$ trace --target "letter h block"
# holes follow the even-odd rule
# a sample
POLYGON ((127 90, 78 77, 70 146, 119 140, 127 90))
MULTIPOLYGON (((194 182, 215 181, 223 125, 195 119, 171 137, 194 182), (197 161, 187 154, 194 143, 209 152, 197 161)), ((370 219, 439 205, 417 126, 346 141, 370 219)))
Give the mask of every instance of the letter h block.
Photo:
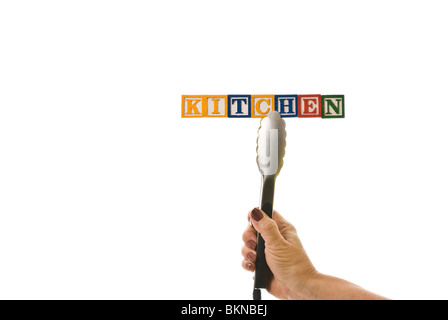
POLYGON ((298 113, 297 105, 298 97, 297 95, 275 95, 275 110, 280 113, 281 117, 297 117, 298 113))

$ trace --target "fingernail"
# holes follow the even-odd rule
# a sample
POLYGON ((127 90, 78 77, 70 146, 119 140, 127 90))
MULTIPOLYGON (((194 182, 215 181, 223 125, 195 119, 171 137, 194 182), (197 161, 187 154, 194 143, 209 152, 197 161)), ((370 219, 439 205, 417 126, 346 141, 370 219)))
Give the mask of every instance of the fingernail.
POLYGON ((263 216, 262 212, 257 208, 254 208, 251 213, 251 217, 256 221, 260 221, 263 217, 263 216))
POLYGON ((252 265, 252 263, 248 262, 246 265, 247 270, 248 269, 251 269, 252 265))
POLYGON ((247 257, 249 257, 247 258, 253 262, 257 261, 256 260, 256 256, 251 252, 249 253, 248 253, 247 257))
POLYGON ((254 250, 256 249, 256 242, 252 240, 249 240, 247 244, 249 247, 250 248, 254 250))

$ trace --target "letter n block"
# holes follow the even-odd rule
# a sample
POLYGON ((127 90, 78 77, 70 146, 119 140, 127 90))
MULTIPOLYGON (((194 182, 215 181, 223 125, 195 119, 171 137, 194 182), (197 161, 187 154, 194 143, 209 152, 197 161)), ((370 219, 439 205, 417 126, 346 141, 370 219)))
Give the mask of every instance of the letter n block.
POLYGON ((205 117, 227 117, 227 95, 206 95, 208 96, 204 96, 205 110, 205 117))
POLYGON ((203 117, 204 117, 205 113, 205 107, 204 98, 203 96, 189 95, 182 95, 182 112, 181 116, 184 118, 203 117))
POLYGON ((317 94, 311 95, 312 94, 308 95, 298 95, 298 99, 299 109, 298 117, 305 118, 317 117, 321 118, 321 95, 317 94))
POLYGON ((228 117, 231 118, 250 118, 251 116, 251 96, 249 95, 228 95, 228 117))
POLYGON ((345 116, 344 103, 344 95, 322 95, 322 118, 344 118, 345 116))
POLYGON ((261 118, 266 117, 269 112, 269 111, 274 110, 274 102, 275 98, 274 95, 252 95, 251 97, 252 113, 252 117, 255 118, 261 118))
POLYGON ((275 110, 280 113, 281 117, 297 117, 298 113, 297 108, 297 95, 275 95, 275 110))

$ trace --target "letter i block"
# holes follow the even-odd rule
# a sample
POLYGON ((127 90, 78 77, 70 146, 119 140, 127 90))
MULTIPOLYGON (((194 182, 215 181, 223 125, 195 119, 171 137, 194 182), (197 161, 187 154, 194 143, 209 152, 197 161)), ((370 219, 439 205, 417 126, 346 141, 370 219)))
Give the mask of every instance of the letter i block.
POLYGON ((275 110, 279 112, 282 118, 283 117, 297 117, 298 113, 297 108, 297 99, 298 101, 297 95, 275 95, 275 110))
POLYGON ((321 118, 321 95, 317 94, 313 94, 315 95, 298 95, 299 106, 299 110, 298 117, 304 118, 317 117, 321 118))
POLYGON ((249 95, 228 95, 228 117, 231 118, 250 118, 251 116, 251 96, 249 95))
POLYGON ((204 98, 203 96, 189 95, 182 95, 182 112, 181 117, 186 118, 200 117, 204 117, 205 113, 205 105, 204 98))
POLYGON ((344 118, 345 116, 344 101, 344 95, 322 95, 322 118, 344 118))
POLYGON ((204 96, 205 110, 205 117, 227 117, 227 96, 225 95, 207 95, 209 96, 204 96))
POLYGON ((261 118, 266 117, 269 111, 274 110, 274 103, 275 99, 274 95, 252 95, 251 97, 252 111, 252 117, 255 118, 261 118))

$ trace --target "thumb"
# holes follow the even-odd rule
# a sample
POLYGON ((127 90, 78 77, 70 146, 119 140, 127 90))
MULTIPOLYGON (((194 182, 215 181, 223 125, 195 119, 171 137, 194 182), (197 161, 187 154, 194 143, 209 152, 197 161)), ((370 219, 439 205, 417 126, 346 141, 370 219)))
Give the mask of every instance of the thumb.
POLYGON ((258 208, 254 208, 251 212, 250 216, 252 224, 256 231, 260 233, 265 241, 266 245, 273 246, 280 245, 284 240, 275 221, 267 216, 263 211, 258 208))

